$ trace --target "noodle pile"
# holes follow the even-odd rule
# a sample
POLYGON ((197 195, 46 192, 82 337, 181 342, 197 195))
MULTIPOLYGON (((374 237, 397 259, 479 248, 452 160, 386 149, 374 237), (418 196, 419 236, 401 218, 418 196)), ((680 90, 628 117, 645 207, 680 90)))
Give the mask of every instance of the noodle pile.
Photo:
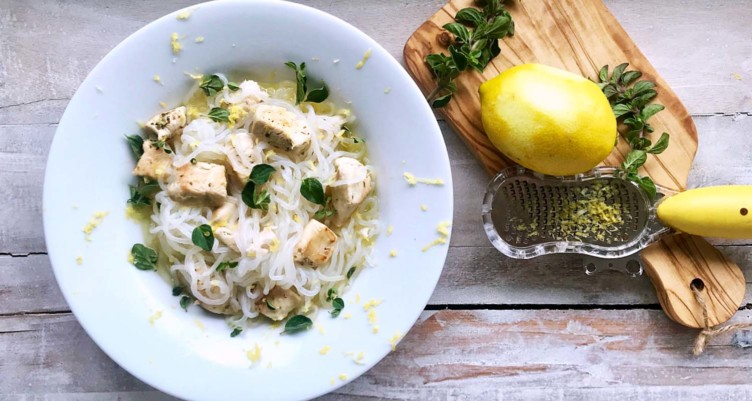
MULTIPOLYGON (((374 170, 368 163, 364 144, 353 140, 342 126, 354 120, 348 110, 336 110, 332 103, 294 105, 295 82, 284 82, 263 90, 255 81, 243 81, 237 91, 230 91, 227 86, 213 97, 207 97, 195 88, 187 99, 189 122, 173 143, 173 167, 177 168, 193 161, 224 164, 230 176, 233 169, 247 176, 255 164, 266 163, 276 168, 265 188, 271 197, 268 211, 249 208, 241 199, 242 186, 230 179, 227 201, 237 205, 234 215, 214 225, 231 227, 236 230, 237 244, 241 250, 259 249, 239 256, 218 240, 211 252, 204 252, 193 243, 191 237, 194 228, 203 224, 211 224, 214 211, 209 207, 189 206, 177 203, 168 196, 166 190, 173 178, 171 173, 159 181, 161 191, 156 194, 152 207, 149 231, 155 238, 156 245, 172 276, 207 310, 233 316, 234 325, 259 316, 255 303, 275 286, 295 289, 304 300, 303 313, 324 305, 329 289, 334 288, 341 293, 348 280, 348 270, 371 265, 370 246, 379 231, 378 216, 378 200, 373 190, 348 221, 341 227, 329 226, 339 238, 330 261, 316 268, 297 266, 293 260, 294 251, 306 224, 321 207, 306 200, 299 192, 302 179, 316 177, 326 188, 349 183, 335 181, 334 160, 340 157, 351 157, 363 163, 374 178, 374 170), (236 138, 239 133, 248 133, 253 116, 248 107, 249 101, 285 108, 305 120, 312 134, 310 144, 301 155, 290 155, 275 149, 252 135, 252 148, 236 138), (213 107, 223 107, 230 111, 231 123, 216 123, 204 114, 213 107), (237 262, 237 267, 216 271, 222 262, 237 262)), ((226 77, 217 74, 226 83, 226 77)))

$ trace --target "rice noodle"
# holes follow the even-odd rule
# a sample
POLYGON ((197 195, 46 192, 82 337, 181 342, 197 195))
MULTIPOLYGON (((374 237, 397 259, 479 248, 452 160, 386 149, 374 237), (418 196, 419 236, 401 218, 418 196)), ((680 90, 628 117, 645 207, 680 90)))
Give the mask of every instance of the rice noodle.
MULTIPOLYGON (((191 120, 171 145, 174 152, 173 169, 189 163, 192 159, 223 164, 238 171, 250 172, 254 165, 264 163, 272 165, 276 170, 265 187, 271 198, 268 211, 250 208, 241 201, 240 189, 228 184, 228 201, 237 205, 237 210, 226 223, 228 227, 236 227, 236 241, 239 249, 262 249, 257 242, 263 229, 271 229, 279 240, 276 252, 258 252, 255 256, 246 254, 240 257, 221 242, 216 240, 211 252, 203 252, 191 242, 191 233, 200 224, 210 224, 214 212, 208 207, 196 207, 177 203, 168 196, 166 190, 172 178, 160 181, 161 191, 155 195, 149 232, 154 235, 163 259, 168 260, 170 273, 188 288, 193 296, 207 309, 233 315, 235 325, 260 316, 254 302, 275 287, 293 288, 306 300, 306 308, 319 307, 325 303, 327 291, 335 287, 341 295, 347 283, 346 276, 351 267, 371 266, 371 243, 379 232, 378 214, 379 206, 375 191, 371 192, 355 214, 341 227, 329 227, 338 235, 338 242, 329 262, 316 268, 297 266, 293 260, 294 249, 306 224, 321 207, 310 202, 301 196, 299 188, 303 178, 314 177, 327 186, 345 185, 358 180, 335 180, 334 160, 343 156, 355 158, 363 163, 373 177, 374 172, 368 161, 363 144, 354 145, 352 139, 342 136, 343 124, 355 121, 348 110, 337 110, 332 103, 317 105, 315 109, 327 111, 317 113, 311 105, 300 107, 294 104, 295 83, 283 82, 264 90, 254 81, 242 81, 239 90, 232 92, 226 87, 212 97, 208 97, 200 109, 204 113, 213 107, 252 107, 256 102, 283 107, 305 121, 312 132, 311 142, 303 154, 291 156, 252 136, 250 155, 238 149, 237 134, 247 134, 253 113, 244 114, 228 128, 228 124, 212 122, 206 115, 191 120), (229 261, 238 263, 237 267, 217 272, 218 264, 229 261)), ((218 74, 224 82, 227 78, 218 74)))

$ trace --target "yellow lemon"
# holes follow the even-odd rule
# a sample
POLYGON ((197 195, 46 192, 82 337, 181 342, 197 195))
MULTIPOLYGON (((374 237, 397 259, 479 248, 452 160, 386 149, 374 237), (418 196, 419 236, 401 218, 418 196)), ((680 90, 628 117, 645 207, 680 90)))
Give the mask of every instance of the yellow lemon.
POLYGON ((560 69, 538 64, 524 64, 507 70, 480 86, 481 112, 483 127, 491 142, 503 153, 514 161, 527 168, 549 175, 570 175, 584 172, 594 167, 608 156, 615 145, 617 133, 617 123, 607 99, 596 84, 580 76, 560 69))

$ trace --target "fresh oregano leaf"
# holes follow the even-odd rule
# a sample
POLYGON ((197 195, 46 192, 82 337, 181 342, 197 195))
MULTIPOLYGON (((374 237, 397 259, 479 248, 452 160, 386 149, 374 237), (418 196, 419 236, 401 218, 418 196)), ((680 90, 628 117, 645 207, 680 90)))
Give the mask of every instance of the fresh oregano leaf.
POLYGON ((229 110, 219 107, 214 107, 209 111, 208 116, 212 121, 217 122, 229 122, 229 110))
POLYGON ((212 229, 210 225, 206 224, 202 224, 193 229, 192 236, 192 242, 197 246, 203 250, 207 252, 211 250, 214 244, 214 237, 212 229))
POLYGON ((301 195, 310 202, 324 206, 326 205, 326 198, 323 187, 321 183, 318 179, 314 178, 307 178, 302 181, 301 185, 300 190, 301 195))
POLYGON ((158 257, 156 251, 143 245, 143 244, 138 243, 133 245, 131 250, 131 254, 133 258, 133 262, 134 266, 140 270, 155 270, 158 257))
POLYGON ((311 328, 313 324, 310 318, 303 315, 295 315, 287 320, 284 331, 280 334, 292 334, 300 332, 305 331, 311 328))
POLYGON ((132 152, 137 159, 141 159, 140 158, 143 154, 143 147, 144 139, 139 135, 133 135, 127 136, 126 134, 126 138, 128 142, 132 152))

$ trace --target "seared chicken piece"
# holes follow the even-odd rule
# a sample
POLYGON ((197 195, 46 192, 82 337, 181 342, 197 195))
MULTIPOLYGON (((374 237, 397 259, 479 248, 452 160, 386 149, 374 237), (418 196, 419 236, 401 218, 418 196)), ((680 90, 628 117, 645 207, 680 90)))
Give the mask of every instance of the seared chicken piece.
POLYGON ((223 244, 232 250, 236 252, 240 253, 239 247, 237 245, 235 237, 235 232, 227 227, 219 227, 214 230, 215 237, 223 244))
POLYGON ((279 243, 276 235, 271 227, 267 227, 260 231, 257 237, 252 238, 251 243, 246 252, 246 256, 254 258, 264 256, 270 252, 272 252, 279 243))
POLYGON ((165 175, 168 171, 168 169, 172 163, 172 156, 166 153, 163 148, 157 148, 151 141, 147 140, 143 144, 143 154, 139 159, 137 165, 133 171, 133 175, 145 177, 155 180, 165 175))
POLYGON ((236 214, 237 210, 237 205, 231 202, 226 202, 221 206, 213 210, 212 215, 210 222, 213 225, 226 226, 232 217, 236 214))
POLYGON ((304 229, 302 236, 295 249, 294 261, 298 263, 307 266, 317 267, 327 262, 331 257, 337 241, 337 235, 325 225, 316 220, 310 220, 304 229))
MULTIPOLYGON (((235 135, 231 140, 231 150, 234 150, 238 155, 238 159, 242 161, 243 160, 249 159, 253 162, 252 154, 253 148, 253 141, 248 133, 241 132, 235 135)), ((227 165, 232 176, 236 183, 242 186, 248 181, 251 172, 251 168, 239 163, 235 161, 228 161, 227 165)))
POLYGON ((365 199, 372 188, 371 183, 371 179, 365 166, 355 159, 347 157, 341 157, 333 161, 336 172, 335 180, 342 180, 355 181, 345 185, 336 186, 331 188, 332 200, 333 206, 336 212, 332 220, 335 225, 340 226, 344 224, 365 199))
POLYGON ((295 114, 282 107, 266 105, 261 104, 255 108, 254 120, 250 128, 251 132, 258 137, 263 138, 270 144, 275 147, 286 151, 295 152, 302 150, 309 144, 311 135, 309 130, 304 121, 300 120, 295 114))
POLYGON ((227 196, 227 182, 225 174, 225 167, 221 165, 203 162, 199 162, 195 164, 187 164, 177 169, 176 174, 175 181, 168 185, 168 195, 174 200, 178 202, 195 203, 203 205, 217 206, 223 204, 227 196))
POLYGON ((186 107, 180 105, 180 107, 160 113, 151 118, 145 125, 146 129, 156 134, 159 140, 165 141, 175 135, 179 135, 186 124, 186 107))
POLYGON ((275 321, 283 320, 292 311, 302 305, 303 298, 292 288, 286 289, 276 286, 270 290, 268 295, 262 297, 256 301, 257 308, 260 313, 275 321))

